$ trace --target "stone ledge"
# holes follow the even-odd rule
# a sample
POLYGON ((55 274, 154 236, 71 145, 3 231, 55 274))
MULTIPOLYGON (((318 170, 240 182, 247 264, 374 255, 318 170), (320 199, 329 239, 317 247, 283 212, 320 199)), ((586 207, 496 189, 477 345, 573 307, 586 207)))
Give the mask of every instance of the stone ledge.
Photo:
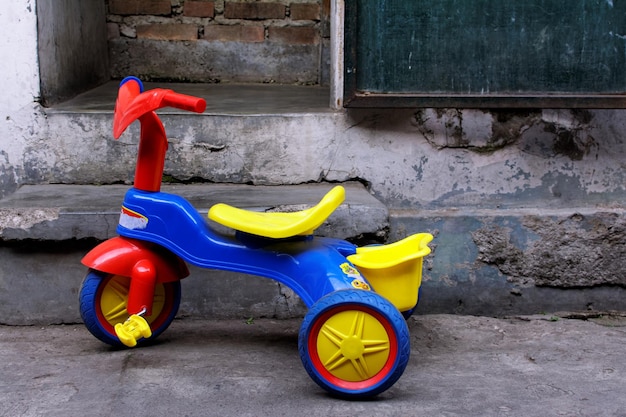
MULTIPOLYGON (((127 185, 27 185, 0 201, 0 240, 9 241, 29 239, 51 241, 92 238, 102 240, 115 236, 120 207, 127 185)), ((260 186, 229 184, 164 185, 161 191, 179 194, 188 200, 204 215, 212 205, 221 202, 238 207, 259 211, 275 210, 280 211, 299 210, 317 203, 334 184, 321 183, 314 184, 271 186, 260 186)), ((343 183, 346 190, 346 200, 315 233, 321 235, 342 238, 353 238, 365 235, 377 235, 383 237, 388 228, 388 209, 375 198, 358 182, 343 183)))

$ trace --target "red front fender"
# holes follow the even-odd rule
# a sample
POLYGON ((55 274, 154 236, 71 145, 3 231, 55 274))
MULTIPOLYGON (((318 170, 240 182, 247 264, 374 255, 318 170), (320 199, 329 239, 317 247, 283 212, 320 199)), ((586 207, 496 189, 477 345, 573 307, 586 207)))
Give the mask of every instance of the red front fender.
POLYGON ((184 261, 173 253, 157 245, 147 242, 121 237, 116 237, 99 244, 81 259, 82 264, 92 269, 112 274, 132 277, 133 270, 139 261, 146 260, 156 267, 156 281, 161 283, 179 280, 189 275, 189 271, 184 261))

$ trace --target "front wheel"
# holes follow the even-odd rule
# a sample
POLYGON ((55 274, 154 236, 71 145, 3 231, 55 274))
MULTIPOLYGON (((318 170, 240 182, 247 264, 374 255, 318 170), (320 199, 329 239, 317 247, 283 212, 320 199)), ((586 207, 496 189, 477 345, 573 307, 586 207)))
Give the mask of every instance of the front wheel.
MULTIPOLYGON (((130 277, 108 274, 96 271, 90 270, 82 283, 79 296, 81 317, 89 332, 103 342, 113 346, 123 346, 115 332, 114 326, 119 323, 123 323, 128 319, 129 315, 126 309, 130 284, 130 277)), ((173 320, 179 308, 181 296, 181 288, 180 281, 160 283, 156 285, 153 303, 152 315, 144 317, 150 326, 152 334, 149 340, 153 340, 168 328, 173 320)), ((139 344, 146 341, 142 340, 139 344)))
POLYGON ((329 294, 314 304, 305 317, 299 333, 299 353, 304 366, 310 377, 320 386, 332 394, 341 397, 352 399, 371 397, 388 389, 400 378, 408 362, 410 351, 410 342, 407 324, 396 308, 388 301, 376 293, 362 290, 341 290, 329 294))

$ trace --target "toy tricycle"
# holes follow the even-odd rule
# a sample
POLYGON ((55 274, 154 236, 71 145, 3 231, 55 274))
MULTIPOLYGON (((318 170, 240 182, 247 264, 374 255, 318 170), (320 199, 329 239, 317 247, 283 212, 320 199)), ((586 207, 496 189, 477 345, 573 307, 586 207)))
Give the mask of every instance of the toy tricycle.
POLYGON ((421 279, 423 257, 429 253, 430 234, 420 233, 389 245, 358 247, 346 241, 312 235, 344 200, 344 188, 336 185, 313 207, 299 212, 277 213, 247 211, 221 203, 213 206, 207 215, 211 220, 236 231, 232 233, 220 232, 183 198, 159 191, 168 143, 164 128, 155 110, 170 107, 201 113, 207 105, 203 99, 181 94, 165 89, 154 89, 144 92, 142 82, 133 76, 121 81, 114 113, 114 137, 118 138, 131 123, 139 119, 141 127, 134 186, 125 194, 117 230, 119 235, 98 245, 83 258, 82 263, 90 269, 80 288, 80 312, 86 326, 95 337, 110 345, 132 347, 155 338, 169 326, 177 313, 181 296, 180 280, 189 274, 186 262, 200 267, 232 271, 271 278, 290 287, 309 308, 299 331, 299 353, 305 369, 314 381, 332 394, 347 398, 361 398, 376 395, 391 387, 402 374, 408 362, 410 350, 409 332, 405 319, 416 306, 421 279))

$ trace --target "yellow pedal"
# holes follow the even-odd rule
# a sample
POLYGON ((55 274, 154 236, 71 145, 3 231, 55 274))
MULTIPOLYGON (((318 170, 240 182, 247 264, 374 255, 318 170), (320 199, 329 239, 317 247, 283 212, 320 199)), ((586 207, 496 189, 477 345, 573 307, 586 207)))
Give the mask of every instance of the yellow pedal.
POLYGON ((137 345, 137 341, 142 338, 149 338, 152 334, 150 327, 146 320, 142 316, 136 315, 131 315, 125 322, 116 324, 114 328, 116 334, 122 343, 128 347, 133 347, 137 345))

